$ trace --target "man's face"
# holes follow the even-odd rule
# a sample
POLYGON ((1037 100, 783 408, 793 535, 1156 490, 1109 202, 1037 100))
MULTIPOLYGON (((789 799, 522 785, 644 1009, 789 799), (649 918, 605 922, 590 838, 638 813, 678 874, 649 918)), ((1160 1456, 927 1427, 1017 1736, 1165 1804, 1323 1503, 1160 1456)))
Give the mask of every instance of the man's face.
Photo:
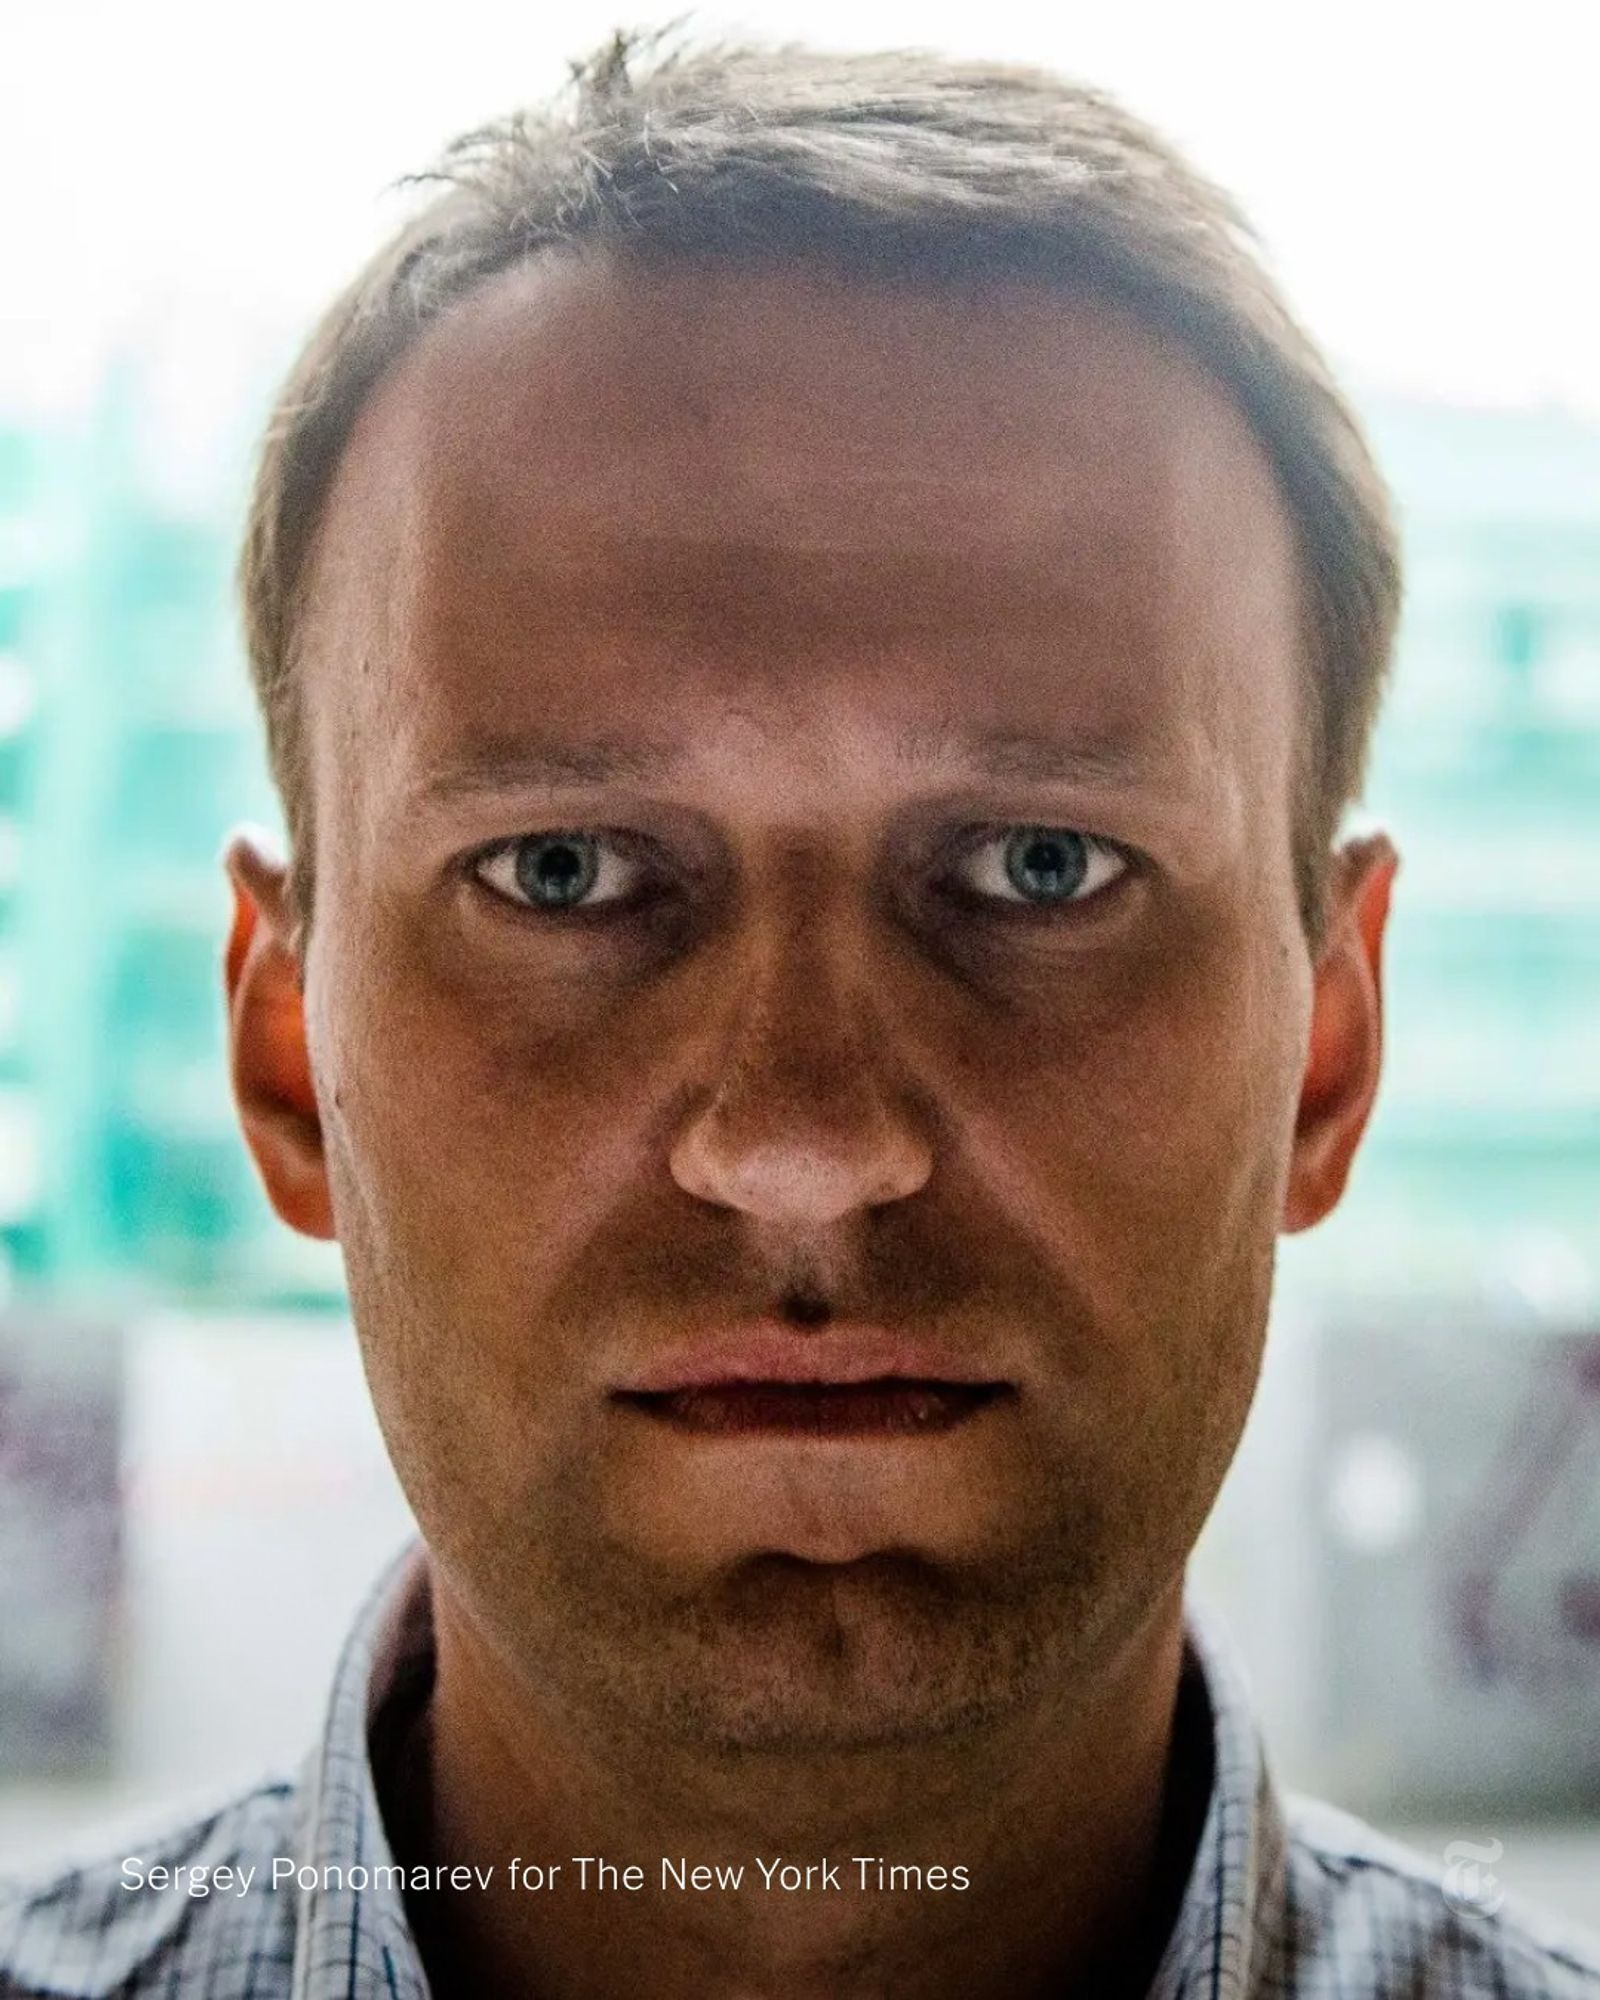
POLYGON ((556 1693, 717 1740, 869 1742, 980 1722, 1100 1656, 1173 1591, 1237 1442, 1256 1378, 1312 1026, 1314 969, 1295 914, 1290 792, 1304 668, 1293 534, 1268 464, 1231 401, 1179 352, 1105 306, 1001 287, 980 305, 789 270, 644 275, 579 261, 506 275, 434 329, 379 388, 343 457, 319 538, 306 656, 319 884, 303 994, 319 1138, 300 1166, 325 1176, 375 1407, 441 1578, 503 1660, 556 1693), (700 1336, 785 1321, 795 1347, 841 1327, 883 1329, 1004 1390, 948 1426, 833 1434, 697 1427, 615 1393, 700 1336))

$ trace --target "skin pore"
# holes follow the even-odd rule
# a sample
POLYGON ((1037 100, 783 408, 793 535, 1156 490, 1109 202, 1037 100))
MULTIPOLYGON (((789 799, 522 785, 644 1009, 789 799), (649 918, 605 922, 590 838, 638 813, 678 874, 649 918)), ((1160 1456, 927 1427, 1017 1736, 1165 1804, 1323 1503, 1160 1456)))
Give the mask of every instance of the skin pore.
POLYGON ((1381 940, 1395 856, 1380 837, 1337 856, 1327 937, 1314 953, 1296 918, 1290 793, 1306 675, 1295 539, 1269 464, 1229 397, 1171 344, 1104 303, 997 285, 979 304, 797 267, 640 272, 590 256, 508 272, 434 326, 373 393, 340 463, 314 547, 303 662, 316 830, 316 921, 297 961, 278 861, 237 837, 228 983, 235 1088, 247 1137, 280 1216, 341 1243, 368 1384, 429 1551, 438 1672, 395 1838, 452 1863, 597 1855, 645 1866, 642 1895, 474 1893, 418 1934, 435 1991, 594 2000, 637 1991, 800 2000, 1114 1992, 1143 1973, 1180 1661, 1183 1568, 1237 1444, 1260 1367, 1277 1230, 1311 1225, 1337 1202, 1378 1081, 1381 940), (677 1341, 758 1318, 914 1334, 1010 1393, 948 1432, 904 1438, 689 1437, 621 1405, 611 1392, 677 1341), (823 1893, 657 1894, 660 1856, 752 1865, 752 1856, 964 1865, 962 1893, 823 1893), (1008 869, 1012 833, 1062 829, 1084 875, 1075 894, 1031 899, 1008 869), (595 872, 582 905, 540 908, 519 865, 552 833, 595 872))

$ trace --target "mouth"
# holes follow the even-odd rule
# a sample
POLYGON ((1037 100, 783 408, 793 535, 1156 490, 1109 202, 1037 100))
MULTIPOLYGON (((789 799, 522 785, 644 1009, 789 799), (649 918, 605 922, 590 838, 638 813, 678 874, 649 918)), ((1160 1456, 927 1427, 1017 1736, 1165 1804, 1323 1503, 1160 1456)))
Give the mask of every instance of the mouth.
POLYGON ((656 1421, 699 1434, 743 1434, 759 1432, 805 1436, 926 1435, 950 1430, 1015 1390, 1008 1383, 955 1381, 889 1375, 854 1381, 727 1380, 656 1391, 614 1391, 615 1400, 656 1421))

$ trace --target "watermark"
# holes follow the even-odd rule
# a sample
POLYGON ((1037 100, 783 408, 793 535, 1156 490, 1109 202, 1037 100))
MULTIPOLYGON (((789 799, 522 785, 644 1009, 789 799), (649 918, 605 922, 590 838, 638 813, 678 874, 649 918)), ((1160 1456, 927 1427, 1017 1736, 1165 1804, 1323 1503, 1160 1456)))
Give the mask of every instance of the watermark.
POLYGON ((141 1856, 124 1857, 120 1884, 125 1891, 174 1891, 199 1899, 215 1894, 242 1898, 256 1889, 332 1893, 388 1889, 395 1892, 487 1890, 499 1884, 520 1893, 555 1889, 600 1894, 636 1894, 652 1887, 659 1892, 683 1894, 736 1891, 787 1894, 856 1892, 870 1894, 965 1892, 972 1884, 966 1864, 899 1863, 878 1855, 796 1861, 780 1856, 704 1864, 685 1857, 660 1856, 654 1868, 590 1855, 551 1861, 513 1857, 505 1864, 315 1864, 290 1855, 272 1855, 252 1864, 147 1863, 141 1856))
POLYGON ((1504 1902, 1504 1889, 1491 1867, 1504 1855, 1503 1843, 1492 1837, 1481 1843, 1462 1840, 1453 1841, 1444 1849, 1445 1872, 1442 1889, 1445 1902, 1456 1913, 1469 1916, 1493 1916, 1504 1902))

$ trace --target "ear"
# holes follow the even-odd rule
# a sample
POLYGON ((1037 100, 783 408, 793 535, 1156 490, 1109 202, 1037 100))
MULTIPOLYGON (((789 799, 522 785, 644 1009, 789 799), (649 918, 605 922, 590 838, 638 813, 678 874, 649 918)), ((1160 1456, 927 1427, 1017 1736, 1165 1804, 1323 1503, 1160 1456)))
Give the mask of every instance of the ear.
POLYGON ((1380 1075, 1382 1048, 1382 947, 1398 856, 1386 835, 1376 834, 1348 842, 1336 855, 1324 941, 1315 966, 1309 1052, 1299 1100, 1282 1228, 1291 1233, 1310 1228, 1330 1214, 1342 1195, 1358 1143, 1368 1123, 1380 1075))
POLYGON ((306 1034, 300 966, 292 944, 286 892, 287 866, 268 857, 248 833, 235 833, 224 846, 223 861, 234 893, 234 914, 224 962, 231 1081, 243 1131, 273 1210, 291 1227, 310 1237, 334 1239, 335 1230, 306 1034))

